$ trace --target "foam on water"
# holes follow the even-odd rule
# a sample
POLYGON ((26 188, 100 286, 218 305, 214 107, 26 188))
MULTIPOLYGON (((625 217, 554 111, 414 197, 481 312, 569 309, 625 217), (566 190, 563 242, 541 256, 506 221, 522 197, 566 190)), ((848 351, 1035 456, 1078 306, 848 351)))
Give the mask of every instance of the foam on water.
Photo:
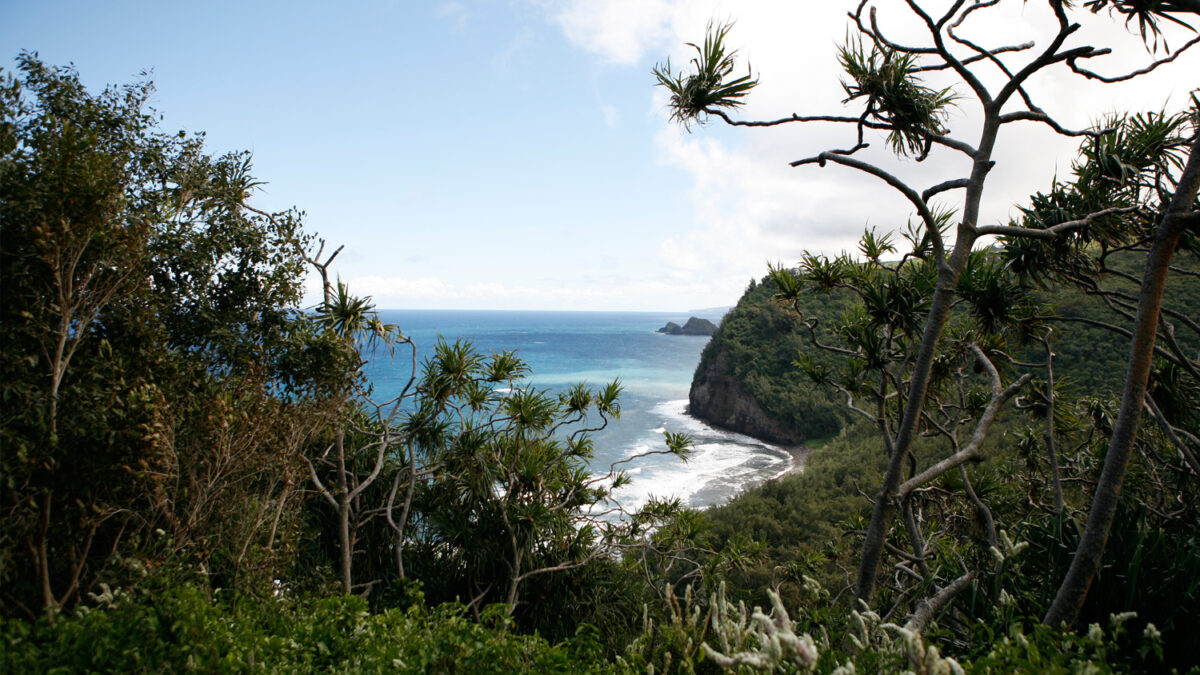
MULTIPOLYGON (((510 390, 497 390, 502 396, 530 388, 560 392, 581 381, 596 389, 619 378, 622 387, 620 419, 611 419, 593 437, 595 444, 591 470, 598 475, 607 471, 612 461, 650 450, 665 450, 664 434, 668 431, 686 433, 694 439, 694 452, 687 464, 670 455, 652 455, 620 466, 633 480, 616 495, 625 509, 636 509, 652 496, 677 497, 690 506, 703 507, 725 501, 747 487, 787 472, 793 464, 787 451, 738 434, 713 428, 685 414, 687 392, 706 339, 661 335, 654 331, 668 321, 683 324, 689 315, 636 313, 385 310, 380 317, 403 328, 417 342, 419 363, 430 356, 439 338, 470 340, 481 354, 515 350, 533 371, 510 390)), ((370 361, 365 370, 380 397, 397 394, 412 376, 407 361, 380 358, 370 361)), ((586 424, 599 425, 600 420, 592 414, 586 424)))
POLYGON ((631 454, 665 447, 662 435, 667 430, 689 434, 693 440, 693 453, 686 463, 670 455, 656 455, 634 461, 626 471, 633 479, 630 484, 618 490, 614 495, 624 509, 633 510, 643 505, 652 497, 681 499, 685 505, 699 508, 722 503, 748 487, 784 474, 792 468, 793 456, 784 449, 766 444, 747 436, 714 428, 686 414, 687 400, 672 400, 659 403, 653 409, 653 413, 662 417, 664 424, 649 431, 653 435, 631 449, 631 454))

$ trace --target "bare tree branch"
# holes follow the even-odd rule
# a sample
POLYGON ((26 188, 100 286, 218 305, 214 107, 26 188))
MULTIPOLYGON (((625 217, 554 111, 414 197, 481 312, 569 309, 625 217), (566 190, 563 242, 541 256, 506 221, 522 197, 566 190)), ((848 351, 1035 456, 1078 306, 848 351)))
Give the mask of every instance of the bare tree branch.
POLYGON ((954 189, 964 189, 970 187, 970 180, 966 178, 960 178, 958 179, 948 180, 926 189, 921 195, 921 199, 926 202, 932 197, 939 193, 954 189))
POLYGON ((1023 111, 1015 111, 1001 115, 999 119, 1001 124, 1005 124, 1018 121, 1032 121, 1044 123, 1061 135, 1076 137, 1084 136, 1097 137, 1112 131, 1112 129, 1088 130, 1071 130, 1061 126, 1058 122, 1047 114, 1039 110, 1025 110, 1023 111))
POLYGON ((1090 70, 1078 66, 1075 58, 1068 59, 1067 63, 1072 71, 1085 77, 1107 83, 1115 83, 1130 80, 1150 72, 1165 64, 1173 61, 1186 50, 1200 42, 1200 36, 1196 36, 1178 49, 1171 55, 1155 61, 1145 67, 1123 75, 1115 76, 1103 76, 1090 70))
POLYGON ((707 113, 719 117, 727 124, 731 126, 756 127, 768 127, 797 122, 825 122, 859 124, 866 127, 879 130, 890 130, 892 126, 884 123, 867 121, 855 116, 839 116, 827 115, 803 116, 794 113, 790 116, 773 120, 761 121, 752 121, 734 120, 725 111, 718 109, 705 109, 707 113))
POLYGON ((977 571, 971 571, 961 576, 949 585, 922 603, 905 624, 906 628, 915 632, 921 632, 935 616, 943 610, 957 594, 968 588, 977 576, 977 571))
POLYGON ((1200 462, 1179 436, 1176 429, 1172 426, 1154 401, 1152 396, 1147 394, 1145 398, 1145 405, 1169 439, 1175 446, 1182 457, 1196 476, 1200 478, 1200 462))
POLYGON ((934 240, 934 254, 940 261, 945 249, 936 219, 921 196, 912 188, 892 174, 872 164, 852 158, 827 152, 823 152, 817 156, 791 162, 789 166, 796 167, 807 164, 816 163, 823 168, 828 160, 878 177, 905 196, 916 208, 925 224, 930 235, 934 240))
POLYGON ((924 471, 900 485, 896 493, 897 498, 903 500, 914 490, 934 480, 946 472, 966 462, 979 457, 979 450, 986 439, 987 433, 1001 406, 1010 399, 1032 378, 1032 374, 1024 374, 1006 388, 1002 388, 999 374, 991 362, 977 345, 972 345, 972 349, 975 353, 978 360, 988 372, 992 383, 992 398, 979 419, 971 439, 963 449, 929 467, 924 471))
POLYGON ((1101 218, 1114 215, 1123 215, 1141 212, 1141 207, 1134 207, 1112 207, 1088 215, 1083 218, 1069 221, 1050 227, 1042 229, 1016 226, 994 225, 977 226, 976 231, 980 236, 989 235, 999 235, 1043 239, 1055 239, 1061 234, 1070 232, 1087 226, 1101 218))

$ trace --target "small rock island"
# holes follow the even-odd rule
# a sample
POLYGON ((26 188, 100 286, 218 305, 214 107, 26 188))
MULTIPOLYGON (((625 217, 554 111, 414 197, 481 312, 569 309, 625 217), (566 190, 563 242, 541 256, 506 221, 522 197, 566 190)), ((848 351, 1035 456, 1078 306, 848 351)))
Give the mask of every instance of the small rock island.
POLYGON ((663 327, 656 332, 672 335, 710 336, 717 330, 717 326, 712 322, 706 319, 695 317, 690 317, 685 324, 681 326, 673 322, 669 322, 663 327))

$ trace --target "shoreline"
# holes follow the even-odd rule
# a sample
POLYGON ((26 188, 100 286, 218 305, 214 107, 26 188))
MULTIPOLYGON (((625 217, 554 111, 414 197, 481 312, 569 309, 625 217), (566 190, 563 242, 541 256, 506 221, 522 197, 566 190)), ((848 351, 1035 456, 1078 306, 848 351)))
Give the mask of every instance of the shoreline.
POLYGON ((767 482, 778 480, 787 476, 795 474, 803 474, 805 469, 807 457, 813 449, 803 444, 795 445, 772 445, 766 444, 765 447, 776 448, 782 450, 788 454, 790 458, 790 463, 788 467, 782 471, 759 482, 748 485, 746 489, 759 486, 767 482))
POLYGON ((802 444, 791 446, 777 446, 789 453, 792 458, 792 464, 790 468, 775 478, 780 478, 787 475, 804 473, 808 456, 814 451, 809 446, 802 444))

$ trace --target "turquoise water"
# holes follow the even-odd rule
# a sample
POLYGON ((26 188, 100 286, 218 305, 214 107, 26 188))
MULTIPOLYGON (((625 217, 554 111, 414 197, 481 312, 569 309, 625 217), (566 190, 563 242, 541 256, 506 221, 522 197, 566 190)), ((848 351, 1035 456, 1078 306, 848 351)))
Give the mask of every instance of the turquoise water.
MULTIPOLYGON (((592 470, 603 474, 613 462, 630 455, 662 448, 664 431, 689 433, 695 441, 695 455, 686 463, 669 456, 651 456, 628 464, 633 483, 616 494, 623 508, 636 508, 651 495, 679 497, 696 508, 722 502, 749 485, 780 474, 791 466, 791 456, 783 450, 737 434, 714 429, 685 414, 686 400, 692 376, 708 337, 668 336, 654 332, 668 321, 686 322, 688 314, 604 312, 533 312, 433 310, 381 310, 383 321, 396 324, 418 344, 418 362, 431 352, 439 336, 449 341, 461 338, 471 341, 482 352, 515 350, 534 372, 522 385, 559 391, 582 381, 596 388, 619 378, 623 386, 621 418, 594 436, 596 451, 592 470)), ((367 374, 374 387, 377 401, 397 394, 410 377, 411 358, 406 351, 398 351, 394 362, 380 355, 367 365, 367 374)), ((716 322, 720 316, 701 315, 716 322)))

